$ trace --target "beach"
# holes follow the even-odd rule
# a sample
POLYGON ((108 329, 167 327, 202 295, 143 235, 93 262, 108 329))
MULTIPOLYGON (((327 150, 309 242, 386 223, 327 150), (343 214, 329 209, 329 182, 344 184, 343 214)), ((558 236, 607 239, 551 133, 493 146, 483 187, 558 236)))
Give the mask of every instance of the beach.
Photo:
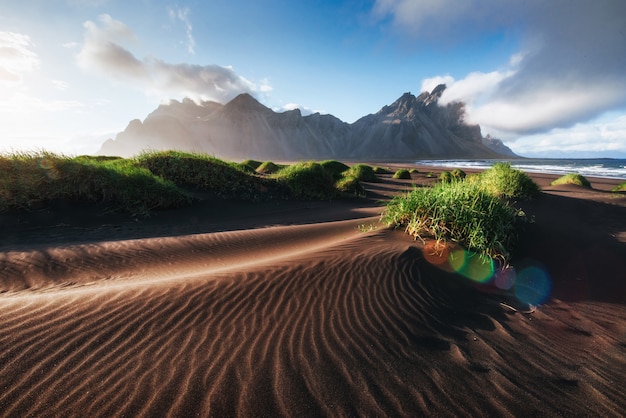
POLYGON ((538 198, 516 203, 532 220, 521 232, 510 266, 520 277, 530 271, 547 281, 545 299, 528 311, 513 302, 514 291, 466 279, 433 261, 431 244, 379 223, 384 201, 399 193, 434 183, 442 168, 420 166, 410 180, 393 179, 391 174, 379 175, 380 182, 366 183, 367 198, 350 200, 249 202, 208 200, 180 209, 157 211, 147 218, 103 213, 93 205, 60 202, 32 211, 0 214, 3 231, 0 249, 0 416, 93 417, 124 416, 290 416, 589 416, 620 417, 626 415, 626 194, 609 192, 619 180, 589 177, 593 189, 570 186, 549 186, 556 175, 528 173, 544 190, 538 198))

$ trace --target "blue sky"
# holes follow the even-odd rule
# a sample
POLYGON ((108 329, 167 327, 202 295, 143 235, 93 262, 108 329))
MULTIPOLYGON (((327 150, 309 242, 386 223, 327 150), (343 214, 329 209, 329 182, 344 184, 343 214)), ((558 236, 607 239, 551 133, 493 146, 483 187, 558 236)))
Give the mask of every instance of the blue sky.
POLYGON ((161 103, 185 97, 225 102, 245 91, 276 111, 300 107, 304 112, 330 113, 349 123, 378 110, 409 91, 416 95, 442 82, 449 86, 441 101, 464 100, 467 104, 467 121, 480 124, 484 133, 499 137, 516 152, 530 156, 591 156, 626 157, 626 3, 621 0, 530 0, 523 2, 512 0, 373 0, 369 1, 203 0, 2 0, 0 14, 0 151, 43 149, 72 154, 96 152, 102 142, 124 129, 131 119, 143 119, 161 103))

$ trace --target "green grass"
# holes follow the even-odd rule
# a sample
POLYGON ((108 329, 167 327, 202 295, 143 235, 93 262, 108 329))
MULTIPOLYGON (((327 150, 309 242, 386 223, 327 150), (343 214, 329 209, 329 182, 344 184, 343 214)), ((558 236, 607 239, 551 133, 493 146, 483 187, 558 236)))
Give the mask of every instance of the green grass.
POLYGON ((262 163, 262 162, 255 160, 249 159, 240 163, 241 165, 250 167, 254 172, 262 163))
POLYGON ((579 174, 569 173, 555 180, 550 183, 551 186, 570 184, 590 188, 592 184, 585 177, 579 174))
POLYGON ((511 249, 517 237, 516 228, 519 222, 525 219, 523 212, 513 207, 509 202, 511 198, 529 198, 539 192, 539 188, 525 173, 513 169, 507 164, 497 164, 479 175, 471 176, 464 180, 458 172, 455 177, 449 172, 441 182, 430 188, 416 188, 405 195, 397 196, 389 202, 382 215, 382 221, 393 227, 404 227, 407 233, 415 237, 431 237, 437 240, 455 242, 465 248, 482 256, 501 259, 507 262, 511 256, 511 249))
POLYGON ((327 160, 319 163, 336 181, 344 177, 344 173, 351 167, 341 162, 334 160, 327 160))
POLYGON ((287 186, 293 197, 300 199, 324 200, 333 198, 337 196, 337 190, 335 187, 335 181, 330 173, 319 163, 311 161, 307 162, 301 162, 284 167, 273 176, 277 181, 287 186))
POLYGON ((374 174, 390 174, 393 172, 386 168, 378 166, 373 167, 374 174))
POLYGON ((479 174, 466 177, 466 182, 477 183, 487 192, 495 196, 510 199, 527 199, 535 197, 540 191, 539 186, 523 171, 512 168, 509 163, 496 163, 490 169, 486 170, 479 174))
POLYGON ((136 213, 145 213, 156 208, 176 207, 189 203, 191 199, 185 192, 169 181, 153 175, 148 169, 137 165, 135 161, 116 158, 92 158, 87 156, 71 157, 59 156, 51 153, 41 152, 26 154, 14 154, 10 156, 0 156, 0 211, 15 208, 27 208, 36 207, 46 202, 59 199, 77 200, 98 203, 111 208, 136 213))
POLYGON ((626 182, 623 182, 616 186, 612 189, 613 192, 617 192, 626 191, 626 182))
POLYGON ((357 176, 361 171, 348 168, 345 164, 336 161, 308 162, 282 166, 267 162, 258 166, 274 167, 277 171, 270 175, 260 175, 253 171, 254 162, 234 163, 221 160, 207 155, 172 151, 145 153, 133 158, 80 156, 72 157, 43 152, 5 155, 0 155, 0 212, 12 209, 25 209, 30 210, 44 206, 49 202, 61 199, 90 202, 101 205, 108 210, 145 214, 154 209, 175 207, 190 204, 199 191, 220 198, 254 201, 273 199, 332 199, 340 197, 363 196, 365 192, 357 176))
POLYGON ((393 178, 396 179, 411 179, 411 174, 408 170, 404 169, 399 169, 394 173, 393 178))
POLYGON ((378 178, 373 168, 366 164, 358 164, 351 166, 345 173, 344 171, 344 176, 349 177, 355 177, 358 181, 373 182, 377 182, 378 178))
POLYGON ((430 237, 438 240, 455 242, 469 250, 486 256, 508 260, 510 256, 510 250, 516 238, 516 224, 520 221, 519 211, 497 197, 488 193, 477 184, 461 182, 441 183, 429 188, 417 188, 403 196, 397 196, 389 202, 382 216, 382 221, 391 226, 404 227, 407 233, 417 238, 430 237))
POLYGON ((155 175, 172 182, 182 188, 189 188, 209 192, 219 197, 226 198, 237 198, 245 200, 261 200, 264 194, 272 192, 276 185, 273 181, 254 175, 236 163, 231 163, 203 154, 190 153, 174 151, 166 151, 162 152, 153 152, 141 154, 135 159, 140 166, 146 168, 155 175))
POLYGON ((270 161, 266 161, 262 163, 256 168, 256 172, 262 174, 273 174, 284 168, 284 166, 278 165, 270 161))

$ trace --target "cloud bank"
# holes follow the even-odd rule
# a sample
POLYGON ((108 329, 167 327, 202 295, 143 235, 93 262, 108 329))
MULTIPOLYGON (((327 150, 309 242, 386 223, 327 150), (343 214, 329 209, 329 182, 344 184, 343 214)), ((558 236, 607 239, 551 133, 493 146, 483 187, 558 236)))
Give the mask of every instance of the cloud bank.
POLYGON ((11 32, 0 32, 0 83, 7 85, 15 85, 20 84, 23 80, 24 74, 36 70, 39 66, 39 59, 36 53, 32 49, 34 45, 31 41, 29 36, 23 34, 11 32))
MULTIPOLYGON (((136 38, 131 29, 123 23, 106 14, 100 16, 98 23, 90 21, 85 22, 85 35, 81 50, 77 56, 77 62, 81 68, 99 73, 117 81, 131 83, 144 89, 147 94, 164 99, 175 97, 189 97, 195 100, 211 100, 224 103, 242 93, 248 93, 254 95, 271 90, 267 84, 258 85, 237 74, 232 68, 216 65, 198 65, 182 63, 173 64, 155 57, 138 58, 122 44, 135 42, 136 38)), ((174 16, 188 24, 188 42, 192 41, 190 24, 186 12, 177 11, 174 16)), ((192 49, 195 43, 188 43, 192 49)))
POLYGON ((418 38, 438 37, 440 41, 453 43, 463 33, 465 39, 506 29, 521 34, 521 50, 499 69, 489 73, 473 73, 458 81, 443 74, 424 81, 423 89, 443 80, 448 86, 441 101, 465 100, 468 104, 468 113, 470 121, 509 136, 536 134, 558 128, 566 128, 592 119, 605 112, 626 107, 626 3, 622 0, 599 0, 595 1, 575 0, 528 0, 524 2, 513 0, 488 1, 484 0, 468 0, 460 3, 453 0, 377 0, 372 13, 379 19, 385 20, 402 32, 418 38))

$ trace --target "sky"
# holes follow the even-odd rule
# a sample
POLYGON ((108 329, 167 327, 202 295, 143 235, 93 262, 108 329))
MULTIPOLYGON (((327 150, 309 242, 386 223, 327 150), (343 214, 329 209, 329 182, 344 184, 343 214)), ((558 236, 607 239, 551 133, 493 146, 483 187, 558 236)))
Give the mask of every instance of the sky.
POLYGON ((500 138, 517 154, 533 157, 626 157, 626 0, 462 0, 131 0, 1 0, 0 5, 0 153, 45 150, 73 155, 95 153, 106 139, 116 136, 132 119, 143 119, 160 104, 187 97, 224 103, 245 92, 277 112, 298 108, 304 113, 329 113, 349 123, 390 104, 407 91, 417 95, 443 82, 448 86, 439 103, 466 102, 466 122, 480 124, 483 134, 500 138))

